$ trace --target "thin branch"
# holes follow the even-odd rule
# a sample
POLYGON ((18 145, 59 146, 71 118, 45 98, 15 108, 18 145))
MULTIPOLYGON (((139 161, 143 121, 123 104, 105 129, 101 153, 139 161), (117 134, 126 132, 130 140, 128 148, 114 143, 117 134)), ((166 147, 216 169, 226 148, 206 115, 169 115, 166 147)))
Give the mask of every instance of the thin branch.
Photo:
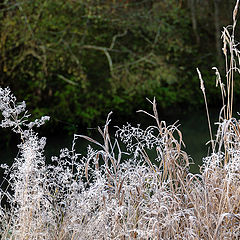
POLYGON ((128 30, 127 29, 122 33, 120 33, 113 36, 111 44, 109 50, 112 50, 113 49, 117 38, 122 37, 124 37, 127 33, 128 30))

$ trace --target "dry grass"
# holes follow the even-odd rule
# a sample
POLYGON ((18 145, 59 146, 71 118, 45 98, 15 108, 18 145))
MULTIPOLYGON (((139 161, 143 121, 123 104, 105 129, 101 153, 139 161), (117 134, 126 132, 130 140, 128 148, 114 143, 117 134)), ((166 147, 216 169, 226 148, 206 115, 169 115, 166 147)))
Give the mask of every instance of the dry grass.
MULTIPOLYGON (((19 153, 11 167, 4 165, 8 187, 0 190, 0 221, 1 239, 17 240, 38 239, 74 240, 85 239, 210 239, 240 239, 240 121, 232 117, 234 72, 239 72, 239 52, 234 37, 236 18, 239 1, 237 1, 233 16, 233 26, 224 28, 223 35, 224 46, 223 50, 226 60, 226 92, 219 73, 215 67, 217 83, 220 84, 223 106, 219 119, 217 132, 215 138, 211 132, 210 118, 208 118, 211 137, 212 153, 204 159, 200 174, 189 174, 189 157, 182 149, 183 143, 181 134, 176 124, 169 126, 158 118, 157 107, 155 100, 151 103, 153 107, 153 113, 142 112, 155 120, 155 125, 142 130, 139 125, 134 127, 129 124, 117 128, 116 135, 112 138, 109 133, 110 113, 103 129, 99 128, 99 132, 102 136, 102 143, 98 142, 86 136, 74 135, 72 149, 62 149, 59 157, 52 157, 52 164, 46 165, 44 155, 45 138, 40 138, 33 129, 44 123, 47 118, 43 118, 34 122, 28 122, 28 115, 25 109, 25 103, 16 103, 16 99, 11 93, 9 89, 0 89, 0 109, 3 114, 2 127, 8 127, 21 136, 22 142, 19 146, 19 153), (76 151, 75 144, 79 138, 85 138, 91 143, 85 157, 76 151), (150 150, 155 152, 156 159, 151 159, 148 155, 150 150), (3 203, 6 199, 9 207, 5 208, 3 203)), ((200 71, 198 70, 205 101, 207 108, 207 100, 200 71)))

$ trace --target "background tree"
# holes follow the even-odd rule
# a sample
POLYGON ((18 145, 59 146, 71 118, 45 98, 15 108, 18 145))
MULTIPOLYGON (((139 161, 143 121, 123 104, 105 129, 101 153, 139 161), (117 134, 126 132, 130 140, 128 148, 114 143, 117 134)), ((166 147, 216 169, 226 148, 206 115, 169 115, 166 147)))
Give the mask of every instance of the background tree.
POLYGON ((51 1, 41 0, 12 2, 7 0, 1 2, 0 9, 0 79, 1 85, 9 85, 19 97, 24 96, 35 111, 35 116, 46 114, 53 116, 53 125, 58 127, 61 122, 66 122, 65 127, 72 131, 79 124, 96 125, 111 110, 117 110, 119 117, 128 115, 146 103, 145 98, 156 96, 160 106, 163 110, 170 106, 189 108, 199 106, 202 101, 201 95, 198 89, 199 84, 195 71, 196 67, 202 68, 202 73, 209 78, 210 98, 212 103, 216 102, 216 89, 210 87, 216 84, 211 80, 215 76, 209 76, 209 62, 214 66, 220 61, 221 45, 219 38, 219 29, 224 25, 231 23, 230 17, 235 1, 222 0, 203 1, 193 0, 184 1, 176 0, 151 0, 145 1, 127 0, 105 0, 51 1))

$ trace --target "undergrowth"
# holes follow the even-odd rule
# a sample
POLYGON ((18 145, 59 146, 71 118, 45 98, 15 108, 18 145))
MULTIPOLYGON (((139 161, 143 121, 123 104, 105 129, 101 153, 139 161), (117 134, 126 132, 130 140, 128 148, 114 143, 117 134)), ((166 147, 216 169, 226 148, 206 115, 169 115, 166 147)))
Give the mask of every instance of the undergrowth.
POLYGON ((44 239, 54 240, 95 239, 225 239, 240 239, 240 120, 232 117, 234 73, 239 71, 239 53, 234 37, 239 0, 237 1, 233 16, 233 25, 225 28, 223 32, 223 50, 226 60, 226 89, 216 67, 217 82, 220 86, 222 96, 223 106, 219 116, 217 135, 212 134, 203 79, 199 70, 198 71, 206 105, 209 122, 211 153, 203 159, 203 164, 199 174, 193 174, 189 172, 190 157, 182 150, 183 142, 181 133, 176 124, 168 126, 158 118, 156 100, 150 101, 153 107, 153 113, 142 112, 155 120, 155 125, 142 129, 140 125, 134 126, 127 124, 118 128, 114 137, 109 135, 110 113, 103 129, 98 129, 102 137, 102 143, 86 136, 74 134, 72 149, 61 149, 59 157, 53 156, 51 164, 46 164, 44 154, 46 138, 39 138, 35 129, 45 123, 50 117, 44 117, 29 123, 25 102, 18 103, 15 97, 8 88, 0 88, 0 108, 3 117, 1 127, 7 127, 20 136, 22 142, 18 145, 19 151, 11 167, 5 164, 1 165, 5 170, 5 182, 0 191, 0 223, 1 239, 17 240, 44 239), (87 150, 87 155, 81 155, 75 146, 79 138, 85 138, 91 143, 87 150), (149 150, 155 151, 156 159, 151 159, 148 155, 149 150))

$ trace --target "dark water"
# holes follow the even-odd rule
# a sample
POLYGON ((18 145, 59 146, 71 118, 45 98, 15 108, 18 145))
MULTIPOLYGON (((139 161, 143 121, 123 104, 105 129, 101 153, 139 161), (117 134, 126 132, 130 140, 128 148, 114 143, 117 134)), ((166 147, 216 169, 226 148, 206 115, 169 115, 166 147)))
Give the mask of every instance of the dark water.
MULTIPOLYGON (((199 166, 202 165, 202 159, 208 155, 210 148, 210 144, 205 145, 210 139, 210 135, 209 130, 206 113, 203 111, 199 111, 197 112, 193 112, 180 119, 181 124, 180 129, 183 135, 183 140, 185 144, 186 148, 184 149, 192 158, 194 163, 191 167, 191 172, 199 172, 199 166)), ((211 118, 211 122, 212 132, 215 136, 217 128, 215 122, 218 121, 218 111, 213 109, 210 113, 211 118)))
MULTIPOLYGON (((165 120, 168 125, 173 123, 177 120, 179 120, 179 130, 182 132, 183 138, 186 148, 182 148, 191 156, 195 164, 191 165, 190 171, 195 173, 199 171, 199 167, 202 163, 202 158, 208 155, 208 151, 209 145, 206 146, 206 142, 210 140, 209 133, 206 114, 203 110, 189 113, 182 116, 180 115, 173 115, 169 116, 165 119, 160 117, 160 120, 165 120)), ((59 155, 60 149, 66 147, 70 148, 73 140, 73 136, 68 136, 60 134, 53 136, 47 138, 47 144, 45 150, 47 161, 49 161, 52 155, 59 155)), ((12 146, 6 149, 0 149, 0 155, 1 163, 11 163, 16 156, 18 151, 16 146, 12 146)), ((79 140, 77 147, 78 151, 84 154, 88 145, 88 142, 83 140, 79 140)), ((93 138, 100 140, 100 135, 95 128, 91 130, 89 130, 93 138)), ((218 115, 216 110, 210 111, 212 122, 213 127, 218 115)), ((78 134, 82 134, 80 131, 78 134)))

